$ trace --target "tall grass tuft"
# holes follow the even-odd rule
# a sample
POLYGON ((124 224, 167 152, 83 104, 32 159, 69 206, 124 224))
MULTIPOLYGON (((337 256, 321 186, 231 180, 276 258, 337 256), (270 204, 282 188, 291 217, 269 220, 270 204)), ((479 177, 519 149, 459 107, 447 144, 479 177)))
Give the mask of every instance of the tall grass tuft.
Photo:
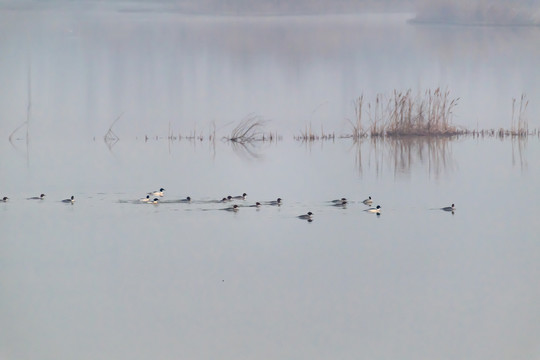
POLYGON ((354 121, 349 120, 351 127, 352 133, 349 137, 356 139, 368 136, 374 137, 395 136, 448 136, 464 134, 468 132, 452 125, 453 112, 460 98, 450 98, 450 91, 437 88, 433 90, 429 89, 422 94, 414 96, 411 89, 402 92, 395 89, 390 97, 381 94, 377 94, 373 103, 369 102, 365 106, 363 94, 354 101, 355 117, 354 121), (363 125, 364 107, 368 107, 366 112, 369 120, 369 126, 366 130, 363 125))
POLYGON ((444 91, 439 88, 432 90, 426 90, 423 95, 414 97, 410 89, 405 92, 394 91, 393 96, 389 104, 389 115, 385 135, 390 136, 401 136, 405 135, 426 136, 447 136, 463 134, 465 130, 460 130, 452 124, 453 110, 458 105, 459 98, 451 99, 449 90, 444 91))

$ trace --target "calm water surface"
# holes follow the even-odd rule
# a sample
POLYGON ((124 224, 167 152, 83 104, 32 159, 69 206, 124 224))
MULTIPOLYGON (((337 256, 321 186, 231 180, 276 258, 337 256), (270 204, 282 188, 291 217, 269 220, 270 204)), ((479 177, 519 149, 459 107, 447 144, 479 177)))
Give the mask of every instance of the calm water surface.
POLYGON ((404 16, 291 19, 246 19, 186 18, 176 15, 103 12, 1 12, 0 67, 0 195, 11 199, 0 203, 0 358, 5 359, 329 359, 540 359, 539 214, 540 142, 536 136, 525 141, 469 138, 440 140, 364 141, 356 145, 350 139, 304 143, 292 140, 309 122, 328 131, 347 132, 346 118, 352 116, 354 97, 401 88, 444 86, 463 98, 456 121, 471 127, 509 126, 511 98, 526 92, 531 100, 528 113, 532 127, 538 116, 538 71, 530 41, 538 38, 537 29, 431 29, 404 24, 404 16), (281 141, 256 144, 252 154, 219 139, 240 119, 253 112, 271 121, 267 129, 283 135, 281 141), (242 206, 283 197, 283 206, 243 207, 236 213, 220 210, 230 205, 210 201, 247 192, 248 199, 234 202, 242 206), (166 141, 167 131, 209 133, 215 121, 217 141, 166 141), (10 144, 7 136, 26 119, 30 62, 32 103, 28 142, 24 128, 10 144), (159 186, 166 189, 162 204, 151 205, 134 202, 159 186), (114 128, 121 140, 110 149, 102 138, 114 119, 124 113, 114 128), (381 217, 366 212, 361 201, 369 195, 384 209, 381 217), (344 196, 351 200, 346 208, 331 206, 328 201, 344 196), (309 210, 315 214, 312 223, 296 218, 309 210), (190 204, 167 202, 188 196, 195 200, 190 204), (456 214, 438 210, 455 202, 456 214), (73 194, 77 201, 72 205, 59 202, 73 194), (46 192, 44 201, 25 199, 46 192))

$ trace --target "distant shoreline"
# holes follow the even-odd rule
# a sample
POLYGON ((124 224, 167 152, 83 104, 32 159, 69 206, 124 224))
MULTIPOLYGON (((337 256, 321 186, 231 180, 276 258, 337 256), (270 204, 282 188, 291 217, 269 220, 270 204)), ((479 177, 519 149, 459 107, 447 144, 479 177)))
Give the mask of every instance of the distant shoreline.
POLYGON ((460 26, 483 27, 540 27, 540 23, 536 23, 532 22, 528 23, 517 22, 513 23, 501 23, 486 21, 472 21, 458 20, 460 19, 453 20, 435 17, 431 18, 415 17, 407 21, 408 23, 416 25, 430 25, 453 26, 460 26))

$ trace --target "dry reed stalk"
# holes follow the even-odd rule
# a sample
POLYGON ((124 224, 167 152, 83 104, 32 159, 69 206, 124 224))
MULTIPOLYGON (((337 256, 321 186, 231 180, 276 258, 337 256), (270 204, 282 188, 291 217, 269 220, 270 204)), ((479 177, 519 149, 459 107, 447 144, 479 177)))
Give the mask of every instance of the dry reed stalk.
POLYGON ((362 111, 364 96, 362 95, 354 101, 355 116, 354 121, 348 120, 351 126, 352 130, 352 137, 356 142, 361 138, 366 136, 367 134, 362 125, 362 111))

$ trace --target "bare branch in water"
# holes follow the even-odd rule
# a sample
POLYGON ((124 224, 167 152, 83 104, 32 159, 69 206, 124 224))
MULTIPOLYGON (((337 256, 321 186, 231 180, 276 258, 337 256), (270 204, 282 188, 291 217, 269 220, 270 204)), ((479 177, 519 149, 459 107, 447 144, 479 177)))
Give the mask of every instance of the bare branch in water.
POLYGON ((18 132, 18 130, 19 130, 28 124, 28 121, 25 121, 20 125, 10 134, 8 138, 11 144, 12 143, 13 145, 13 138, 14 134, 18 132))
POLYGON ((250 115, 243 119, 232 131, 229 137, 225 137, 225 140, 237 143, 249 143, 255 141, 262 140, 264 137, 263 129, 267 121, 263 119, 258 116, 250 115))
POLYGON ((104 141, 107 145, 109 149, 109 150, 120 140, 118 136, 116 135, 112 129, 118 120, 122 117, 123 113, 121 113, 113 122, 110 126, 107 132, 104 136, 104 141))

